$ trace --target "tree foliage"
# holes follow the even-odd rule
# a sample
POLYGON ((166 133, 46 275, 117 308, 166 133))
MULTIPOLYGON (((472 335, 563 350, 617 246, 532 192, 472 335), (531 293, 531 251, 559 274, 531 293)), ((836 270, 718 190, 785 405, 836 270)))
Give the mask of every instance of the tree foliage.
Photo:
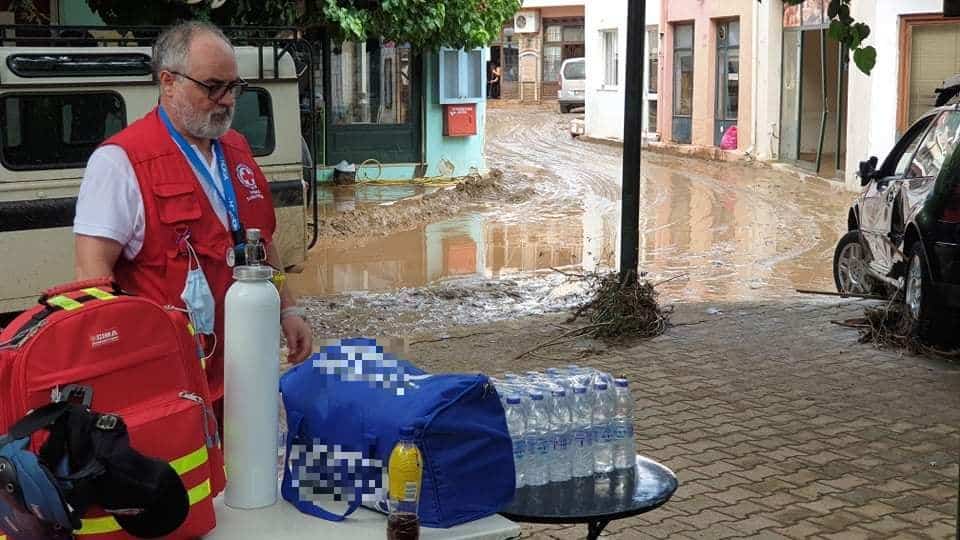
MULTIPOLYGON (((875 47, 863 44, 871 32, 869 26, 864 23, 855 21, 850 13, 850 4, 852 0, 830 0, 828 8, 828 16, 831 21, 829 29, 829 36, 843 45, 852 52, 854 61, 858 68, 864 73, 869 75, 876 64, 877 53, 875 47)), ((797 5, 802 4, 804 0, 784 0, 786 4, 797 5)))
POLYGON ((91 9, 109 24, 124 25, 167 25, 179 20, 198 18, 222 25, 294 25, 302 27, 326 25, 334 38, 357 41, 380 37, 390 41, 409 43, 416 47, 432 49, 442 46, 475 47, 488 45, 498 37, 504 24, 521 6, 521 0, 241 0, 228 0, 221 6, 215 8, 207 1, 189 4, 181 0, 149 0, 145 2, 126 0, 86 0, 91 9))

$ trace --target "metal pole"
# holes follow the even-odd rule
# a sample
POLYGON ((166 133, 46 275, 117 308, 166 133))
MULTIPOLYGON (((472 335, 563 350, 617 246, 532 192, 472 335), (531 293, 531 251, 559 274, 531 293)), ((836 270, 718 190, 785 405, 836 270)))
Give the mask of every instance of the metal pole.
POLYGON ((628 0, 627 33, 626 40, 627 50, 626 61, 623 139, 623 163, 621 225, 620 268, 620 278, 622 283, 634 282, 638 278, 639 232, 639 207, 642 137, 642 122, 644 95, 644 80, 643 75, 645 59, 645 20, 646 0, 628 0))

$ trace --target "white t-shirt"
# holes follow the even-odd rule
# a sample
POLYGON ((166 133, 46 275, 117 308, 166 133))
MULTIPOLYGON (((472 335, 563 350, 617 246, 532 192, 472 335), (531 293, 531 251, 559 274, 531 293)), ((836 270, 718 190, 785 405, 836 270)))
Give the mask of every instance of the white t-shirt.
MULTIPOLYGON (((107 238, 117 241, 123 246, 122 255, 129 260, 135 258, 142 248, 145 235, 144 205, 138 181, 128 157, 121 147, 107 144, 94 151, 88 162, 81 185, 76 207, 76 215, 73 229, 76 234, 107 238)), ((201 178, 197 170, 193 169, 203 190, 224 227, 228 228, 226 209, 212 186, 201 178)), ((215 154, 210 163, 205 163, 213 178, 219 183, 218 188, 222 188, 218 162, 215 154)), ((202 156, 194 144, 193 149, 202 156)))

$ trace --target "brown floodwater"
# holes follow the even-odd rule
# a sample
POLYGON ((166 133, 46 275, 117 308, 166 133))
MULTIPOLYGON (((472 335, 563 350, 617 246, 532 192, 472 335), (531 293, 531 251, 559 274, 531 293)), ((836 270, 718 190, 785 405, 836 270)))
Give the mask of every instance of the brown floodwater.
MULTIPOLYGON (((489 166, 502 169, 506 175, 524 175, 535 193, 520 204, 478 205, 457 217, 385 236, 359 240, 324 241, 311 251, 305 272, 292 278, 292 283, 302 295, 325 296, 363 292, 384 292, 458 279, 521 279, 552 268, 595 270, 615 268, 617 263, 622 149, 573 139, 567 130, 571 117, 546 110, 514 108, 488 109, 486 154, 489 166)), ((834 244, 844 229, 846 209, 854 195, 821 181, 801 181, 772 169, 665 156, 646 153, 641 181, 640 268, 656 281, 670 280, 659 287, 665 299, 676 301, 756 300, 793 294, 796 288, 833 290, 831 267, 834 244)), ((369 186, 354 188, 323 188, 324 212, 336 212, 422 194, 421 186, 369 186)))

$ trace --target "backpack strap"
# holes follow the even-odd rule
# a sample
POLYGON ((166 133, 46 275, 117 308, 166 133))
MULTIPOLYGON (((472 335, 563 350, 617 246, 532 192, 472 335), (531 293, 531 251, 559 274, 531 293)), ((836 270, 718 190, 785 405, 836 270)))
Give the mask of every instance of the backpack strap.
POLYGON ((288 417, 289 424, 286 443, 286 457, 281 493, 283 497, 303 513, 334 522, 343 521, 361 506, 362 498, 362 488, 355 488, 352 500, 348 501, 348 507, 342 514, 328 511, 321 507, 317 502, 300 499, 298 486, 294 486, 294 475, 291 465, 291 454, 294 443, 300 438, 303 415, 296 413, 290 413, 288 417))

